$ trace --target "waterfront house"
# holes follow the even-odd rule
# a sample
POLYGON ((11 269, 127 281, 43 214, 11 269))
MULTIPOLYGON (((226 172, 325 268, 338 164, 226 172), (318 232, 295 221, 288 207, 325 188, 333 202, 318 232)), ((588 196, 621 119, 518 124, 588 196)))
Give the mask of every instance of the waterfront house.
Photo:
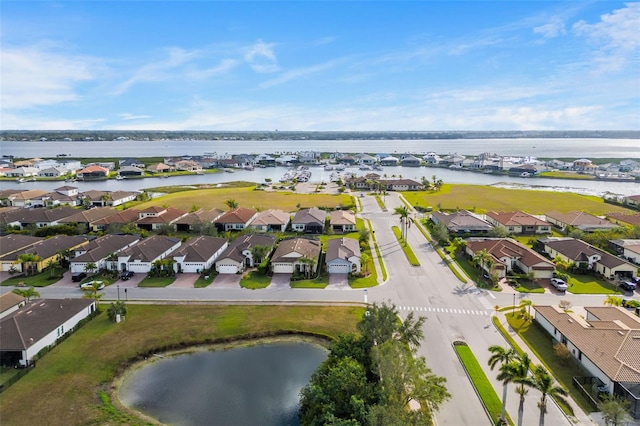
POLYGON ((119 170, 118 169, 118 174, 123 177, 139 177, 144 175, 144 170, 141 168, 134 166, 121 166, 119 170))
POLYGON ((623 203, 628 206, 633 208, 640 209, 640 194, 636 195, 632 195, 623 197, 623 203))
POLYGON ((228 246, 228 240, 225 238, 221 238, 209 236, 197 236, 189 239, 167 256, 175 260, 174 271, 178 273, 199 273, 212 267, 217 258, 225 251, 228 246))
POLYGON ((328 239, 327 243, 326 256, 325 261, 328 274, 342 273, 340 274, 355 273, 359 273, 361 269, 361 252, 358 239, 349 238, 328 239))
POLYGON ((17 191, 12 193, 6 196, 5 201, 7 205, 15 207, 30 207, 34 205, 39 203, 43 196, 49 192, 45 191, 36 189, 31 189, 33 190, 17 191))
POLYGON ((279 243, 271 259, 271 271, 274 273, 313 273, 317 270, 319 258, 321 253, 321 242, 318 240, 314 240, 303 238, 291 238, 293 239, 284 240, 279 243))
POLYGON ((221 274, 235 274, 244 271, 246 267, 254 267, 264 259, 254 259, 253 249, 256 247, 266 247, 267 250, 264 256, 268 258, 272 251, 276 240, 275 236, 268 234, 248 234, 246 235, 240 235, 233 240, 226 249, 215 262, 216 271, 221 274))
POLYGON ((421 160, 418 158, 412 155, 407 155, 400 161, 400 165, 404 167, 420 167, 421 165, 421 160))
POLYGON ((396 157, 392 156, 389 156, 385 157, 380 160, 380 164, 383 166, 397 166, 400 164, 400 160, 396 157))
POLYGON ((147 171, 151 173, 163 173, 172 172, 176 170, 175 167, 162 163, 156 163, 146 168, 147 171))
POLYGON ((435 224, 443 224, 447 229, 450 234, 457 235, 476 235, 474 236, 486 235, 493 227, 489 222, 481 218, 466 210, 460 210, 460 211, 449 213, 438 211, 432 213, 430 219, 435 224))
POLYGON ((414 180, 410 179, 387 179, 380 181, 384 187, 387 191, 411 191, 424 190, 425 188, 423 184, 414 180))
POLYGON ((315 234, 321 234, 324 230, 326 219, 326 212, 315 207, 299 210, 295 215, 292 221, 292 230, 295 232, 299 232, 315 234))
POLYGON ((234 231, 240 231, 246 228, 258 215, 258 211, 250 208, 239 207, 224 213, 215 220, 215 224, 219 232, 234 231))
POLYGON ((604 306, 584 308, 586 315, 581 315, 577 312, 567 311, 555 306, 542 306, 534 305, 535 320, 552 338, 554 343, 564 343, 572 357, 591 376, 586 379, 580 378, 588 389, 595 388, 600 392, 617 395, 630 402, 630 411, 633 418, 640 419, 640 355, 640 318, 620 307, 604 306))
POLYGON ((610 230, 618 227, 618 226, 606 220, 585 212, 580 212, 575 211, 567 213, 552 212, 546 213, 546 221, 556 226, 562 230, 566 231, 572 228, 578 229, 584 232, 592 232, 602 230, 610 230))
POLYGON ((515 240, 508 238, 487 238, 483 239, 471 238, 466 240, 467 243, 465 249, 467 255, 472 258, 480 251, 485 250, 492 258, 494 263, 491 271, 484 267, 486 273, 496 272, 500 278, 504 278, 515 269, 520 271, 525 274, 532 273, 535 279, 542 280, 548 280, 553 277, 553 273, 555 269, 554 263, 542 256, 540 254, 515 240))
POLYGON ((60 167, 52 166, 54 167, 49 167, 44 169, 40 169, 37 175, 37 176, 41 177, 45 177, 58 178, 67 174, 68 170, 64 168, 60 167))
POLYGON ((638 276, 638 266, 631 263, 617 256, 612 255, 583 241, 572 238, 565 238, 551 237, 547 238, 539 239, 538 242, 545 253, 552 259, 558 257, 564 261, 570 263, 575 263, 577 269, 581 269, 590 270, 600 274, 608 279, 613 279, 617 276, 622 277, 638 276))
POLYGON ((356 218, 354 213, 350 211, 346 210, 338 210, 330 212, 330 219, 329 223, 335 233, 345 233, 352 232, 356 231, 356 218))
POLYGON ((486 213, 486 220, 490 223, 495 226, 501 225, 506 229, 509 234, 550 234, 552 225, 550 223, 530 214, 521 211, 509 212, 495 212, 494 211, 486 213))
POLYGON ((90 180, 102 180, 106 179, 109 173, 109 169, 98 165, 92 165, 78 171, 77 171, 76 175, 79 180, 89 181, 90 180))
POLYGON ((63 337, 74 330, 78 323, 96 311, 96 301, 92 299, 73 298, 75 299, 40 299, 33 301, 0 320, 0 357, 4 365, 25 367, 31 365, 37 354, 42 350, 57 343, 63 337))

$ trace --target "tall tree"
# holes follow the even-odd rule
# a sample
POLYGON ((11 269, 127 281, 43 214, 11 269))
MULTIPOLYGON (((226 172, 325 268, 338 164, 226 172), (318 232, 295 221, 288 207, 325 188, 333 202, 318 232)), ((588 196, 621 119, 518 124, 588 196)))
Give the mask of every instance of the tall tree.
MULTIPOLYGON (((518 355, 513 348, 505 348, 499 345, 493 345, 488 348, 492 354, 488 361, 488 364, 493 371, 497 364, 501 364, 500 370, 504 366, 509 364, 517 359, 518 355)), ((506 405, 508 386, 512 379, 511 375, 504 375, 501 379, 503 383, 503 396, 501 416, 500 419, 502 424, 506 424, 506 405)))
POLYGON ((426 318, 420 317, 416 319, 413 312, 409 313, 404 321, 400 320, 396 306, 392 303, 387 304, 385 303, 379 304, 375 303, 368 306, 362 319, 357 325, 357 327, 363 338, 370 346, 379 345, 389 340, 397 340, 410 345, 413 347, 418 347, 424 335, 422 329, 426 318))
POLYGON ((15 263, 20 264, 23 272, 28 276, 32 275, 34 272, 34 264, 42 260, 37 254, 29 253, 25 253, 18 256, 15 263))
POLYGON ((483 249, 475 253, 473 257, 473 261, 477 264, 480 269, 484 269, 488 259, 489 259, 491 255, 489 254, 487 250, 483 248, 483 249))
POLYGON ((28 304, 33 298, 38 298, 40 297, 40 293, 33 288, 35 287, 28 287, 30 288, 22 289, 14 289, 13 292, 14 293, 26 298, 28 304))
POLYGON ((95 262, 88 262, 85 266, 85 271, 91 274, 91 273, 95 272, 98 268, 95 262))
POLYGON ((409 220, 410 213, 408 208, 404 205, 400 207, 396 207, 394 210, 394 215, 398 215, 400 217, 402 236, 403 239, 406 240, 407 224, 409 220))
POLYGON ((631 416, 629 414, 629 409, 630 403, 626 399, 617 396, 607 395, 603 399, 599 407, 606 425, 617 426, 625 425, 632 420, 631 416))
POLYGON ((238 204, 235 199, 229 199, 225 201, 225 203, 229 208, 233 210, 234 209, 238 208, 238 204))
POLYGON ((529 372, 531 365, 530 359, 525 352, 522 356, 509 363, 504 365, 501 369, 497 379, 504 381, 508 375, 510 377, 510 381, 516 384, 516 392, 519 396, 518 421, 518 426, 522 426, 523 418, 525 397, 528 392, 528 388, 533 386, 533 379, 529 376, 529 372))
POLYGON ((543 366, 539 365, 534 370, 532 387, 540 391, 541 393, 541 397, 538 403, 538 406, 540 410, 539 426, 544 426, 544 418, 547 411, 547 397, 549 396, 566 404, 567 400, 564 398, 569 393, 562 387, 555 383, 554 379, 548 371, 543 366))

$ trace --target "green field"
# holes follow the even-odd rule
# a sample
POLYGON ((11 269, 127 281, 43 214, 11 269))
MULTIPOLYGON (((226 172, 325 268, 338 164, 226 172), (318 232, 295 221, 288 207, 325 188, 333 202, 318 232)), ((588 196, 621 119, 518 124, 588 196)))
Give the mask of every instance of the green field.
POLYGON ((632 211, 619 206, 604 203, 603 199, 593 196, 588 196, 565 192, 540 191, 536 190, 518 190, 476 185, 444 185, 441 190, 436 192, 424 191, 415 191, 403 192, 402 195, 414 206, 426 207, 430 206, 442 210, 468 209, 478 212, 495 211, 509 211, 520 210, 535 214, 543 214, 553 211, 563 212, 578 211, 586 211, 595 215, 600 215, 612 212, 621 212, 628 213, 632 211))
POLYGON ((221 342, 235 339, 298 332, 333 338, 343 332, 353 332, 364 311, 361 307, 282 306, 162 305, 128 305, 129 311, 125 322, 118 324, 111 323, 103 312, 39 360, 36 367, 3 393, 0 399, 0 409, 3 425, 33 425, 142 424, 144 423, 105 404, 101 399, 113 391, 113 381, 131 362, 149 354, 197 344, 221 342))
POLYGON ((288 212, 296 211, 300 208, 315 207, 325 207, 334 208, 338 206, 349 206, 353 204, 353 198, 349 195, 341 194, 337 195, 325 194, 302 194, 293 192, 275 191, 257 191, 252 187, 241 187, 204 189, 176 192, 136 205, 135 208, 142 209, 152 206, 167 206, 188 211, 195 207, 206 209, 218 208, 224 210, 229 209, 225 202, 231 199, 235 200, 239 207, 251 208, 264 210, 271 209, 278 209, 288 212))

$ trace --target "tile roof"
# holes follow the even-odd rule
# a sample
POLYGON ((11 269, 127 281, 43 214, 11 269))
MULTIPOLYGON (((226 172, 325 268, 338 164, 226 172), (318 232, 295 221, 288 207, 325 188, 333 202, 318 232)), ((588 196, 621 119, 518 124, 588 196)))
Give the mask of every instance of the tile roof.
POLYGON ((229 258, 240 262, 244 261, 244 255, 241 253, 245 250, 251 250, 252 247, 263 246, 272 247, 275 243, 276 239, 275 236, 268 234, 246 234, 238 236, 233 240, 225 251, 221 254, 219 259, 227 259, 229 258))
POLYGON ((58 235, 28 246, 3 256, 0 259, 5 261, 12 260, 17 260, 20 255, 25 254, 34 254, 43 259, 49 258, 55 255, 59 252, 69 250, 86 243, 90 238, 86 236, 74 236, 58 235))
POLYGON ((554 306, 534 306, 534 310, 548 321, 592 362, 612 380, 620 382, 640 382, 640 327, 640 318, 636 317, 619 307, 586 307, 585 309, 597 318, 585 320, 574 314, 567 313, 554 306))
POLYGON ((312 259, 317 259, 321 251, 321 241, 302 238, 291 238, 293 239, 284 240, 279 243, 272 257, 271 262, 294 262, 302 257, 306 257, 312 259))
POLYGON ((8 235, 0 237, 0 255, 4 255, 24 248, 45 239, 41 237, 36 237, 27 235, 17 234, 8 234, 8 235))
POLYGON ((98 238, 90 242, 89 245, 91 246, 87 252, 78 256, 71 260, 72 263, 79 262, 95 262, 107 258, 112 253, 116 253, 135 243, 142 238, 138 235, 125 235, 109 234, 98 238))
POLYGON ((636 226, 640 226, 640 213, 629 214, 617 212, 607 214, 607 217, 619 222, 623 222, 630 225, 636 226))
POLYGON ((111 215, 118 211, 110 207, 98 207, 80 211, 76 214, 63 219, 59 220, 59 223, 92 223, 97 220, 102 219, 111 215))
POLYGON ((100 219, 93 222, 93 226, 103 226, 111 224, 124 224, 136 222, 139 218, 139 210, 135 209, 127 209, 122 211, 119 211, 106 217, 100 219))
POLYGON ((62 206, 62 207, 50 209, 48 208, 40 208, 22 209, 11 212, 6 215, 7 219, 7 223, 18 222, 22 224, 41 223, 50 223, 57 222, 62 219, 67 218, 79 212, 79 210, 69 206, 62 206))
POLYGON ((286 225, 291 219, 290 214, 281 210, 275 209, 270 209, 265 211, 260 212, 256 218, 251 222, 251 226, 286 225))
POLYGON ((507 238, 489 239, 467 239, 467 247, 475 253, 485 248, 498 262, 502 258, 506 257, 511 258, 518 258, 520 262, 528 267, 533 267, 538 264, 537 269, 547 269, 554 270, 556 265, 552 262, 533 250, 518 242, 512 239, 507 238))
POLYGON ((179 247, 168 255, 167 257, 185 257, 184 262, 205 262, 212 258, 215 254, 217 252, 228 243, 228 239, 209 236, 200 236, 191 238, 185 242, 179 247))
POLYGON ((497 212, 494 211, 486 213, 487 216, 492 218, 504 226, 551 226, 551 224, 532 215, 521 211, 509 212, 497 212))
POLYGON ((216 223, 224 224, 239 223, 246 224, 257 212, 257 210, 240 207, 228 211, 216 219, 216 223))
POLYGON ((300 224, 319 223, 324 225, 326 216, 326 211, 314 207, 307 209, 302 209, 297 212, 294 217, 292 223, 296 224, 300 224))
POLYGON ((583 241, 571 238, 545 238, 538 240, 542 243, 566 257, 576 262, 585 262, 590 257, 594 255, 600 256, 599 263, 611 269, 624 264, 630 263, 616 256, 614 256, 583 241))
POLYGON ((443 223, 449 230, 456 231, 460 230, 462 231, 466 230, 477 231, 479 230, 484 231, 488 231, 494 227, 488 222, 474 215, 470 212, 466 210, 462 210, 457 212, 448 214, 443 212, 438 211, 432 213, 432 218, 435 218, 437 222, 443 223))
POLYGON ((11 292, 7 292, 0 295, 0 313, 5 311, 21 303, 26 300, 26 298, 15 293, 11 292))
POLYGON ((203 210, 201 209, 195 212, 189 213, 189 214, 178 219, 175 223, 178 224, 184 224, 191 225, 199 222, 206 223, 212 223, 225 212, 219 209, 214 209, 208 210, 203 210))
POLYGON ((128 256, 131 261, 132 260, 143 262, 152 262, 162 254, 181 241, 179 238, 173 238, 159 235, 155 235, 142 240, 133 246, 121 252, 120 256, 128 256))
MULTIPOLYGON (((186 211, 169 207, 165 209, 161 207, 159 211, 158 210, 159 216, 149 216, 140 218, 135 222, 138 224, 169 223, 173 223, 180 218, 189 214, 186 211)), ((146 212, 146 213, 150 213, 149 209, 146 209, 138 213, 141 215, 146 212)))
POLYGON ((355 215, 350 211, 342 210, 330 211, 330 221, 331 225, 356 225, 356 220, 355 215))
POLYGON ((95 303, 93 300, 79 298, 77 299, 40 299, 32 302, 0 321, 0 348, 4 351, 18 351, 27 349, 73 317, 95 303))
POLYGON ((580 212, 574 211, 567 213, 551 212, 546 214, 547 220, 551 219, 567 225, 579 228, 598 228, 602 227, 607 228, 614 228, 616 225, 606 220, 585 212, 580 212))
POLYGON ((336 259, 347 259, 353 256, 361 257, 361 252, 358 240, 351 238, 339 238, 335 239, 331 239, 327 241, 326 258, 326 263, 336 259))

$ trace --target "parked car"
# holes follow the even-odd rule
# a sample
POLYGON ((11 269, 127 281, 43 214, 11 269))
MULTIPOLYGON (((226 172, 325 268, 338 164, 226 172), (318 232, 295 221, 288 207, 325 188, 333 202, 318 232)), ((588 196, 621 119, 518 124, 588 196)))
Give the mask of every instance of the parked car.
POLYGON ((124 271, 121 275, 121 280, 128 280, 134 276, 134 272, 132 271, 124 271))
POLYGON ((86 278, 87 276, 88 275, 84 272, 76 272, 74 273, 73 273, 71 278, 73 282, 79 282, 86 278))
POLYGON ((623 289, 627 291, 635 291, 636 287, 636 283, 635 283, 631 281, 622 281, 619 286, 623 289))
POLYGON ((91 281, 81 284, 80 288, 83 290, 87 290, 93 288, 94 288, 94 283, 97 284, 97 290, 101 290, 105 288, 105 284, 101 281, 91 281))
POLYGON ((565 282, 565 281, 559 278, 551 278, 551 283, 557 290, 561 291, 565 291, 568 289, 568 285, 565 282))

